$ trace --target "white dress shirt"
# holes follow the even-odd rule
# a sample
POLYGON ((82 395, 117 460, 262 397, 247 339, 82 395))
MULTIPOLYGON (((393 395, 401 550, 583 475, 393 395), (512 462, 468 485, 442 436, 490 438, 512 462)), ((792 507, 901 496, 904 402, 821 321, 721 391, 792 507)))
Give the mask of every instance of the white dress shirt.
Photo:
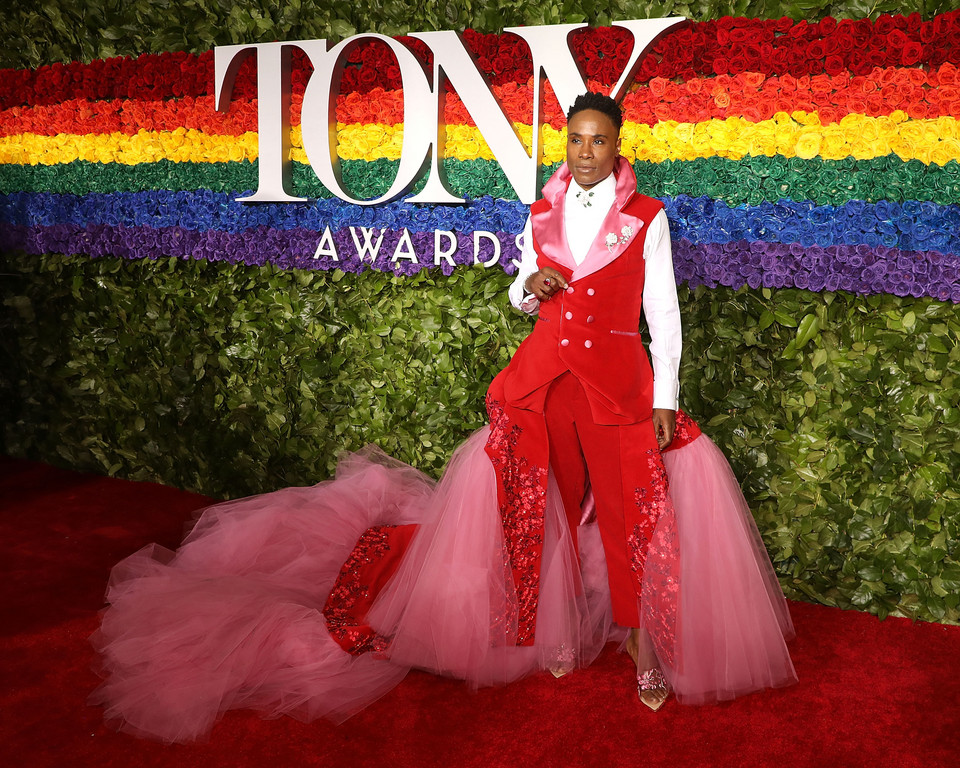
MULTIPOLYGON (((678 375, 682 346, 682 330, 673 264, 668 220, 664 211, 660 210, 649 225, 644 245, 645 275, 643 294, 643 309, 650 335, 649 351, 651 356, 654 379, 653 407, 674 410, 678 407, 679 382, 678 375)), ((578 191, 583 196, 584 191, 572 179, 564 201, 565 234, 572 254, 578 265, 582 263, 597 236, 604 218, 615 199, 615 181, 612 174, 592 188, 594 195, 589 198, 590 206, 584 206, 577 197, 578 191)), ((524 228, 520 265, 516 277, 509 290, 509 297, 513 306, 534 316, 539 312, 539 301, 525 290, 524 285, 528 277, 539 270, 529 215, 524 228)))

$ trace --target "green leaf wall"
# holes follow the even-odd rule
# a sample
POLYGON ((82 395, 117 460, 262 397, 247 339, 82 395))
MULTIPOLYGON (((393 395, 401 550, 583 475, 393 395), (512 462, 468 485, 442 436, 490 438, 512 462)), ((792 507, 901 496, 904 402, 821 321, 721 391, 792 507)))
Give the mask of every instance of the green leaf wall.
MULTIPOLYGON (((155 480, 225 497, 320 481, 329 475, 339 451, 375 442, 393 455, 437 474, 456 443, 483 423, 482 400, 487 385, 528 330, 529 321, 507 307, 504 274, 476 269, 407 278, 379 274, 305 273, 201 262, 96 260, 0 253, 0 448, 7 453, 135 479, 155 480)), ((682 376, 682 402, 732 459, 788 594, 844 607, 957 623, 960 598, 960 312, 931 299, 718 289, 681 292, 686 348, 682 376)), ((500 29, 511 24, 609 20, 676 13, 703 20, 725 14, 816 18, 919 12, 927 17, 954 7, 947 2, 665 2, 473 2, 229 2, 225 0, 76 3, 52 1, 0 10, 5 45, 0 65, 17 67, 164 50, 201 51, 216 44, 442 28, 500 29)))

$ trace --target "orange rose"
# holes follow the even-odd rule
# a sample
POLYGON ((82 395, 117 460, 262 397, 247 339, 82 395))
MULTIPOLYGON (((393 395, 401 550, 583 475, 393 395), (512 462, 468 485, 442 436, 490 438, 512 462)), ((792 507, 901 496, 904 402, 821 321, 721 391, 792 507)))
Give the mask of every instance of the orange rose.
POLYGON ((788 93, 797 91, 797 79, 791 75, 785 74, 780 77, 779 80, 780 90, 788 93))
POLYGON ((937 71, 937 81, 940 86, 947 85, 956 85, 960 79, 958 76, 958 70, 956 66, 949 62, 942 64, 937 71))
POLYGON ((827 106, 817 109, 821 124, 825 125, 839 122, 841 117, 839 111, 832 107, 827 106))
POLYGON ((865 98, 856 94, 852 94, 846 98, 846 105, 849 112, 857 114, 865 114, 868 108, 865 98))
POLYGON ((829 76, 823 74, 816 75, 811 78, 811 91, 816 94, 829 93, 834 90, 834 85, 829 76))
POLYGON ((657 99, 660 99, 663 95, 669 83, 666 79, 659 77, 652 78, 649 83, 649 88, 652 96, 657 99))

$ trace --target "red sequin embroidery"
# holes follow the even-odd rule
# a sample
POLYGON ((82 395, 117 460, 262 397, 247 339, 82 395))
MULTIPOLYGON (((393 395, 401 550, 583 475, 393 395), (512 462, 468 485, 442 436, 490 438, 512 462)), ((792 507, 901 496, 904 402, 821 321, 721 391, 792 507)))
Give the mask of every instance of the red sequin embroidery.
POLYGON ((639 510, 640 521, 634 525, 633 531, 628 538, 628 546, 630 553, 630 567, 636 575, 638 587, 641 583, 648 554, 648 549, 658 521, 667 501, 668 481, 665 467, 658 451, 651 449, 646 452, 650 479, 648 486, 635 489, 635 503, 639 510))
POLYGON ((672 450, 680 448, 688 444, 700 436, 701 432, 700 428, 694 420, 682 410, 678 409, 676 412, 676 424, 673 441, 667 450, 672 450))
POLYGON ((541 554, 542 550, 546 494, 547 470, 531 462, 517 450, 522 430, 520 426, 511 422, 502 405, 488 395, 486 404, 490 422, 490 433, 487 444, 487 450, 499 478, 504 496, 500 509, 507 551, 513 571, 518 601, 517 644, 526 644, 534 636, 539 588, 541 554))
POLYGON ((361 536, 350 555, 344 563, 323 610, 328 630, 335 641, 346 651, 352 654, 384 651, 388 644, 387 639, 377 634, 364 620, 366 612, 372 602, 371 587, 364 583, 364 566, 383 557, 390 547, 386 530, 389 526, 368 528, 361 536))
POLYGON ((628 539, 632 570, 638 580, 643 623, 650 633, 659 656, 665 663, 673 664, 678 608, 679 584, 679 542, 673 507, 669 499, 666 470, 658 451, 650 449, 646 454, 651 477, 649 488, 636 488, 635 500, 641 514, 641 522, 637 523, 628 539))

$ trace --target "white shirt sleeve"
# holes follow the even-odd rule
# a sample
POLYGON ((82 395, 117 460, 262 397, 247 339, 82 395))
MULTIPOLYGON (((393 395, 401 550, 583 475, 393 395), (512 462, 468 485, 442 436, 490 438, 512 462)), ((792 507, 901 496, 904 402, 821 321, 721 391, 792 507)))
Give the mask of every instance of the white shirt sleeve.
POLYGON ((677 410, 678 405, 679 383, 678 375, 682 346, 682 332, 668 221, 665 212, 661 209, 649 226, 644 247, 645 269, 645 281, 643 295, 643 309, 650 335, 649 349, 652 359, 654 378, 653 408, 677 410))
POLYGON ((525 282, 528 277, 538 271, 537 257, 533 244, 532 227, 530 217, 528 216, 523 233, 523 243, 520 264, 514 281, 509 288, 508 294, 511 304, 518 309, 532 315, 538 314, 539 308, 539 300, 534 296, 527 293, 524 287, 525 282))

